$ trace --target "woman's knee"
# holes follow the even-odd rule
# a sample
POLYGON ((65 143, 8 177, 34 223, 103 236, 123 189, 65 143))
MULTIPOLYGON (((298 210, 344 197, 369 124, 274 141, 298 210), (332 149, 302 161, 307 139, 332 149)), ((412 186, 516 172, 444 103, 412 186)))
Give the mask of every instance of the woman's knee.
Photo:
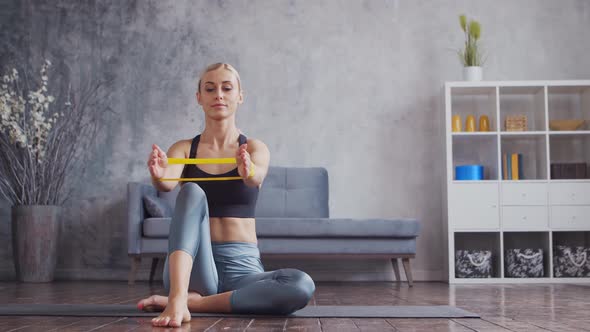
POLYGON ((194 202, 196 198, 197 199, 205 198, 206 196, 204 190, 197 184, 192 182, 188 182, 184 184, 183 184, 179 192, 178 197, 177 199, 181 197, 190 199, 191 202, 194 202))
POLYGON ((206 195, 202 188, 195 183, 189 182, 183 185, 176 199, 176 209, 180 209, 184 213, 189 213, 194 210, 205 213, 207 208, 207 200, 206 195))
POLYGON ((302 271, 295 269, 284 269, 284 271, 288 276, 289 284, 290 288, 294 290, 292 295, 294 303, 297 303, 298 310, 306 306, 313 296, 315 289, 315 284, 312 278, 306 273, 302 271))

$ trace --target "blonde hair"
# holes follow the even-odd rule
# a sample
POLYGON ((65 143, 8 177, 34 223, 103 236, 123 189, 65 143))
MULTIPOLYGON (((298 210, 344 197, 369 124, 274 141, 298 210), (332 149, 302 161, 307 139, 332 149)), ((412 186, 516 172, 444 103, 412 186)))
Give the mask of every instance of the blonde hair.
POLYGON ((215 63, 206 67, 204 71, 200 74, 198 84, 198 92, 200 93, 201 82, 201 78, 208 72, 215 70, 221 67, 232 72, 236 77, 238 84, 238 88, 240 92, 242 91, 241 87, 241 83, 240 76, 236 69, 231 65, 226 63, 215 63))

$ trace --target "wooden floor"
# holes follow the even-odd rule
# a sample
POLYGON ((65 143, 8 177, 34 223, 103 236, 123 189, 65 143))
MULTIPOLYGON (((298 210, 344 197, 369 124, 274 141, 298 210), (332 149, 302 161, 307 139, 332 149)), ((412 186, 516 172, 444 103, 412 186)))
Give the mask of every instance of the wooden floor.
MULTIPOLYGON (((385 282, 356 283, 316 283, 316 293, 308 305, 453 305, 480 314, 482 319, 291 319, 279 318, 275 319, 207 318, 195 318, 175 331, 343 331, 590 331, 590 285, 477 285, 465 285, 453 286, 443 283, 415 283, 414 287, 385 282)), ((151 294, 165 295, 160 285, 149 286, 146 282, 130 286, 123 282, 59 282, 47 284, 25 284, 0 282, 0 303, 57 303, 130 304, 151 294)), ((101 318, 63 317, 0 317, 0 331, 164 331, 169 329, 151 327, 150 318, 125 317, 101 318)))

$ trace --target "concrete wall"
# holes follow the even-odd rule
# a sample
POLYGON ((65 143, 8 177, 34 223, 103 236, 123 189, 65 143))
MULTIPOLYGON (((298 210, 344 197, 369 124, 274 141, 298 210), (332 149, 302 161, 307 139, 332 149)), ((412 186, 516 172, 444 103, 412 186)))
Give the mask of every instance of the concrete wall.
MULTIPOLYGON (((129 264, 126 252, 126 181, 148 179, 145 161, 153 142, 167 149, 175 141, 192 137, 203 129, 203 117, 194 97, 198 74, 206 64, 223 61, 231 63, 240 71, 246 98, 238 113, 238 127, 249 136, 263 140, 270 147, 272 164, 284 166, 326 166, 330 176, 330 210, 333 217, 416 217, 423 223, 413 272, 417 280, 444 280, 445 238, 442 225, 444 209, 444 108, 442 88, 445 81, 461 80, 461 66, 454 51, 464 43, 457 16, 463 12, 483 23, 482 42, 489 55, 484 67, 485 80, 590 79, 590 2, 584 0, 470 1, 338 1, 334 0, 310 1, 186 1, 2 1, 0 5, 2 44, 11 46, 0 51, 3 68, 12 49, 22 50, 35 62, 47 56, 61 67, 68 66, 73 79, 114 77, 104 101, 114 110, 85 178, 78 180, 78 198, 67 207, 62 224, 58 270, 58 278, 126 279, 129 264)), ((313 262, 283 261, 267 262, 267 269, 290 266, 304 269, 318 280, 392 280, 391 264, 385 261, 363 261, 313 262)), ((0 211, 0 241, 9 245, 0 247, 0 278, 13 278, 8 205, 0 211)), ((150 266, 146 260, 142 277, 150 266)))

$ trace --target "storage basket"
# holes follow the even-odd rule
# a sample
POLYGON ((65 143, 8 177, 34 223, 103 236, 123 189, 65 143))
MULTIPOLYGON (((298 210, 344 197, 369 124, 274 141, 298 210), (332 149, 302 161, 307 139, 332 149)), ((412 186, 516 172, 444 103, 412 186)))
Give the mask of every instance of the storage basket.
POLYGON ((553 266, 554 264, 554 277, 583 277, 587 275, 589 270, 588 267, 589 262, 587 258, 588 252, 587 248, 583 247, 576 247, 559 245, 554 247, 553 266))
POLYGON ((455 274, 456 278, 492 278, 492 252, 489 250, 457 250, 455 254, 455 274))
POLYGON ((508 115, 505 119, 505 127, 506 131, 526 131, 527 129, 527 116, 525 115, 508 115))
POLYGON ((506 277, 521 278, 544 277, 543 253, 543 249, 509 249, 505 251, 506 277))

